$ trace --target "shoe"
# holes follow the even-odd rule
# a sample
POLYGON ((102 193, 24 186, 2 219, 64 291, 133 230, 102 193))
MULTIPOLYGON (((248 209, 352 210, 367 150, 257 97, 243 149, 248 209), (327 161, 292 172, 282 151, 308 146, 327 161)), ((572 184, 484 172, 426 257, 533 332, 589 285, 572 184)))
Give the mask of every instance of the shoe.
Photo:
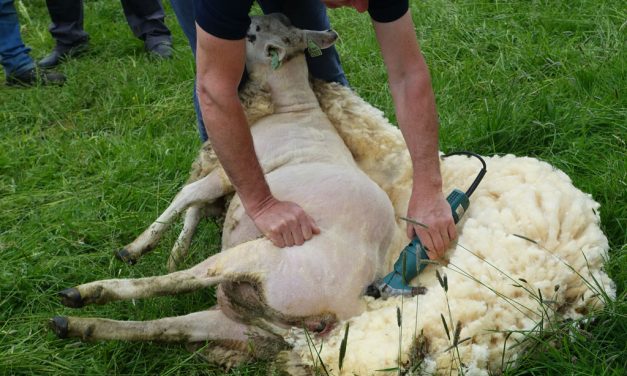
POLYGON ((61 86, 65 83, 66 79, 65 75, 57 72, 40 70, 41 69, 33 68, 15 76, 14 74, 8 76, 6 80, 6 85, 16 87, 30 87, 36 85, 54 85, 61 86))
POLYGON ((161 42, 157 44, 148 49, 148 53, 152 56, 161 59, 168 59, 172 57, 173 53, 173 51, 172 44, 168 42, 161 42))
POLYGON ((88 50, 88 45, 89 47, 87 40, 79 43, 72 46, 66 46, 57 44, 50 54, 43 58, 37 63, 40 68, 46 69, 54 67, 60 64, 63 60, 74 57, 78 57, 88 50))

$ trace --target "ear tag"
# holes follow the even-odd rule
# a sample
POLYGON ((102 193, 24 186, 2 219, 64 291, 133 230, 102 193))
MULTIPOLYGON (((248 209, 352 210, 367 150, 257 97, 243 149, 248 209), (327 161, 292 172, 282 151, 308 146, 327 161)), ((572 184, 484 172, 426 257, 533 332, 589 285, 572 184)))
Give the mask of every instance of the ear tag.
POLYGON ((309 54, 312 58, 315 57, 321 56, 322 54, 322 52, 319 46, 314 42, 310 39, 309 41, 308 39, 308 47, 307 47, 309 54))
POLYGON ((276 50, 272 50, 270 51, 271 59, 271 66, 273 70, 275 70, 279 69, 282 63, 280 59, 279 60, 279 55, 277 51, 276 50))

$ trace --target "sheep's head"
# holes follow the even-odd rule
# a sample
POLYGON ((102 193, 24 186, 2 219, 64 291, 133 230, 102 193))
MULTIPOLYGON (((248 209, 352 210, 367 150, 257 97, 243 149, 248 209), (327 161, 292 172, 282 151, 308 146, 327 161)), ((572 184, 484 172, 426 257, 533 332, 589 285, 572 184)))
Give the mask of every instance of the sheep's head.
POLYGON ((310 48, 310 54, 312 48, 324 49, 332 46, 339 36, 333 30, 321 31, 305 30, 294 27, 285 15, 278 13, 268 15, 252 17, 251 24, 248 31, 246 47, 247 63, 248 71, 254 71, 261 66, 277 69, 285 62, 296 56, 304 53, 306 49, 310 48))

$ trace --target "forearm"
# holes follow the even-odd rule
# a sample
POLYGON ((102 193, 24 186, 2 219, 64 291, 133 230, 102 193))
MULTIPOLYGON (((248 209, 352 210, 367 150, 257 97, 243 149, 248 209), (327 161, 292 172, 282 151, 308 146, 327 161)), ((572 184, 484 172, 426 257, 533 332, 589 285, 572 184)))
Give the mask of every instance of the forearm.
POLYGON ((299 245, 321 231, 315 222, 299 205, 291 202, 278 200, 272 195, 255 152, 252 136, 241 104, 238 97, 237 88, 243 74, 245 57, 245 39, 229 40, 216 37, 206 32, 197 24, 197 93, 205 127, 213 148, 225 171, 238 193, 247 213, 261 233, 279 247, 299 245))
POLYGON ((214 149, 226 173, 239 194, 248 213, 255 214, 258 206, 271 195, 255 153, 250 129, 238 97, 237 88, 243 74, 245 55, 245 40, 224 40, 210 35, 197 26, 197 95, 207 133, 214 149))
POLYGON ((199 101, 207 133, 214 149, 228 177, 240 196, 244 206, 249 213, 256 213, 259 207, 263 202, 271 197, 271 193, 265 179, 254 149, 253 141, 247 121, 237 95, 232 95, 228 98, 222 98, 218 100, 212 100, 211 96, 203 85, 198 85, 199 101))
POLYGON ((442 182, 439 167, 439 155, 438 140, 439 136, 436 106, 429 76, 424 60, 420 59, 423 66, 397 82, 391 84, 391 90, 394 101, 398 123, 410 153, 414 172, 413 189, 424 194, 441 194, 442 182))
POLYGON ((389 23, 380 23, 374 22, 375 29, 387 70, 390 87, 395 106, 398 123, 408 147, 411 157, 414 170, 414 192, 422 192, 422 194, 441 194, 441 178, 439 169, 438 146, 438 126, 436 106, 428 68, 421 53, 415 34, 410 14, 408 12, 396 21, 389 23))

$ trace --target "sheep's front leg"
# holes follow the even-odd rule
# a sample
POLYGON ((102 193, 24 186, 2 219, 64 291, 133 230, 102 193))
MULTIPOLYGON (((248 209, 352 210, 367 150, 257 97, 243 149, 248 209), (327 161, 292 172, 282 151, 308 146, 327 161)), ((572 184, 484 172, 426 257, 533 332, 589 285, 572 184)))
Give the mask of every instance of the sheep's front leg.
POLYGON ((141 256, 155 248, 162 236, 176 218, 185 210, 190 207, 202 207, 223 196, 232 192, 233 188, 222 169, 212 171, 208 176, 187 185, 183 187, 165 211, 137 238, 115 254, 118 258, 130 264, 134 264, 141 256))
POLYGON ((77 308, 90 304, 105 304, 112 301, 167 295, 172 295, 189 292, 214 285, 222 281, 222 276, 207 277, 207 271, 211 258, 191 268, 161 276, 132 279, 111 279, 91 282, 61 291, 59 295, 63 304, 68 307, 77 308))
POLYGON ((204 261, 189 269, 159 276, 131 279, 110 279, 91 282, 61 291, 59 295, 63 304, 69 307, 77 308, 90 304, 104 304, 113 301, 183 293, 194 291, 198 289, 211 286, 227 280, 236 280, 241 277, 249 278, 256 273, 261 278, 278 263, 282 252, 266 239, 255 239, 214 255, 204 261))
POLYGON ((224 206, 220 204, 215 204, 214 203, 204 206, 192 206, 188 208, 185 214, 183 229, 181 231, 177 240, 174 245, 167 262, 168 272, 175 272, 179 263, 187 257, 193 236, 201 219, 211 216, 216 217, 222 214, 224 206))

